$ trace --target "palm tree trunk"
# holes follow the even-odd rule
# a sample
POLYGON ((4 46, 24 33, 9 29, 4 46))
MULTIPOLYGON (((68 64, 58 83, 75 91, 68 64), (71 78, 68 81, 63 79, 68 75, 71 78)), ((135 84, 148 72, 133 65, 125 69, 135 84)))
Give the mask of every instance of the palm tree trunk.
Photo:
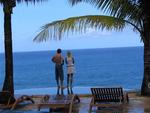
POLYGON ((141 93, 141 95, 146 96, 150 96, 150 46, 146 46, 145 44, 144 49, 144 76, 142 84, 141 93))
POLYGON ((142 8, 143 6, 144 12, 144 23, 143 21, 144 30, 142 36, 143 34, 144 50, 144 74, 141 90, 141 95, 146 96, 150 96, 150 12, 149 8, 150 4, 150 0, 141 0, 141 1, 143 5, 142 8))
POLYGON ((3 86, 3 91, 9 91, 13 96, 14 94, 14 90, 13 75, 13 61, 12 46, 12 32, 11 25, 11 21, 12 7, 10 7, 9 1, 5 1, 3 5, 4 6, 3 10, 4 8, 4 35, 5 51, 5 78, 3 86))

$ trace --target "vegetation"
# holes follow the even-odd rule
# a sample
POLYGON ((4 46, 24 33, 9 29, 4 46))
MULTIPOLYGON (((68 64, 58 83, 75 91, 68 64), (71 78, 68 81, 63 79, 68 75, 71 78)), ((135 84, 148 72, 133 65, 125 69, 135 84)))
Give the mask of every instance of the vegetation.
POLYGON ((76 5, 77 3, 84 2, 88 3, 94 6, 98 9, 104 12, 105 15, 91 15, 75 17, 67 18, 69 19, 55 21, 47 24, 43 26, 41 31, 40 32, 34 39, 34 41, 39 41, 39 42, 43 41, 47 41, 47 39, 56 39, 60 40, 63 36, 68 34, 72 32, 72 33, 76 33, 78 32, 82 33, 87 31, 85 30, 89 28, 89 27, 97 29, 117 30, 121 30, 126 27, 125 26, 129 25, 129 24, 133 26, 134 31, 136 31, 140 33, 141 39, 143 41, 144 45, 144 75, 141 90, 141 94, 146 96, 150 96, 150 56, 149 58, 150 52, 150 10, 149 12, 150 1, 148 0, 68 0, 72 5, 76 5))
POLYGON ((16 5, 16 3, 20 3, 25 2, 28 4, 30 2, 34 3, 42 1, 47 1, 45 0, 0 0, 0 5, 1 3, 3 7, 4 17, 4 35, 5 51, 5 78, 2 91, 10 91, 11 94, 14 95, 14 90, 13 75, 13 58, 12 43, 12 31, 11 20, 11 16, 13 12, 13 9, 16 5))

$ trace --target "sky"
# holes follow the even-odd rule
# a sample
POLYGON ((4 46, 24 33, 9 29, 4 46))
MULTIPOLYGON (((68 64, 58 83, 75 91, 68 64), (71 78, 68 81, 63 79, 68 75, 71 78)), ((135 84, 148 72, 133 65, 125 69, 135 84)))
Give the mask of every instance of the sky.
MULTIPOLYGON (((103 30, 105 31, 98 30, 100 31, 96 31, 93 29, 89 28, 87 32, 83 34, 75 34, 63 37, 61 41, 48 40, 47 42, 43 42, 39 43, 33 42, 34 37, 39 33, 41 27, 44 25, 53 21, 64 19, 75 16, 92 15, 97 15, 104 14, 99 10, 98 10, 91 5, 83 3, 77 5, 72 7, 68 2, 68 0, 48 0, 48 2, 44 2, 35 4, 29 4, 23 3, 15 5, 17 6, 13 9, 12 20, 13 50, 14 52, 31 51, 39 51, 52 50, 56 50, 57 48, 61 48, 65 50, 78 49, 100 48, 122 47, 124 47, 143 46, 143 44, 140 40, 140 37, 138 33, 133 31, 131 26, 127 26, 124 30, 119 32, 113 31, 109 31, 103 30)), ((0 8, 0 52, 4 52, 4 33, 3 22, 4 24, 3 15, 3 10, 1 5, 0 8)))

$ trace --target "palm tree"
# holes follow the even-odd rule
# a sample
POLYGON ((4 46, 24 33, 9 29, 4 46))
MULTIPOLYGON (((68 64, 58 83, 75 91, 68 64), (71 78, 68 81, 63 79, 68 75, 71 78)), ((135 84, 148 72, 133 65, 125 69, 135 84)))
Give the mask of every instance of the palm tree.
POLYGON ((39 33, 34 39, 34 41, 47 41, 47 39, 55 39, 53 38, 60 40, 63 36, 64 35, 71 33, 70 32, 74 33, 78 32, 83 33, 81 32, 86 32, 86 29, 90 27, 93 28, 97 29, 118 30, 122 30, 125 26, 129 25, 133 26, 134 31, 136 31, 140 33, 141 39, 143 41, 144 45, 144 74, 143 81, 141 89, 141 94, 144 95, 150 96, 150 56, 149 58, 150 52, 150 13, 149 8, 150 4, 149 0, 67 0, 73 5, 74 5, 81 2, 85 2, 95 6, 98 9, 102 10, 106 15, 91 15, 75 17, 67 18, 69 19, 55 21, 44 25, 39 33))
POLYGON ((4 17, 4 35, 5 51, 5 78, 2 91, 10 91, 11 94, 14 95, 14 90, 13 75, 13 58, 12 43, 12 32, 11 19, 11 15, 13 11, 13 9, 16 5, 16 1, 17 3, 26 2, 28 4, 30 2, 34 2, 32 3, 43 1, 47 1, 45 0, 0 0, 0 5, 1 3, 3 7, 4 17))

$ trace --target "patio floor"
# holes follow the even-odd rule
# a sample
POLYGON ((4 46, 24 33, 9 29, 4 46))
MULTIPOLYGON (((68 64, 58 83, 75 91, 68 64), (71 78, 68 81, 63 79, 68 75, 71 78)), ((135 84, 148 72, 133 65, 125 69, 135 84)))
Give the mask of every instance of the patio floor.
MULTIPOLYGON (((129 93, 129 103, 124 105, 122 110, 119 109, 119 110, 115 108, 116 109, 110 108, 102 108, 101 110, 97 111, 95 107, 93 110, 93 113, 150 113, 150 97, 145 97, 137 96, 136 93, 129 93)), ((74 105, 73 109, 74 113, 88 113, 90 101, 91 101, 91 97, 88 95, 81 95, 80 98, 81 102, 77 104, 74 105)), ((37 105, 36 104, 32 104, 26 103, 28 104, 23 103, 23 104, 18 106, 14 112, 17 113, 39 113, 37 109, 37 105)), ((39 112, 41 113, 45 113, 49 112, 49 109, 43 109, 39 112)), ((35 99, 35 103, 38 103, 39 102, 39 98, 35 97, 37 98, 33 98, 35 99)), ((9 111, 4 111, 1 113, 11 113, 10 111, 8 112, 9 111)), ((58 112, 56 113, 60 113, 62 112, 58 112)), ((55 113, 57 112, 52 112, 55 113)))

